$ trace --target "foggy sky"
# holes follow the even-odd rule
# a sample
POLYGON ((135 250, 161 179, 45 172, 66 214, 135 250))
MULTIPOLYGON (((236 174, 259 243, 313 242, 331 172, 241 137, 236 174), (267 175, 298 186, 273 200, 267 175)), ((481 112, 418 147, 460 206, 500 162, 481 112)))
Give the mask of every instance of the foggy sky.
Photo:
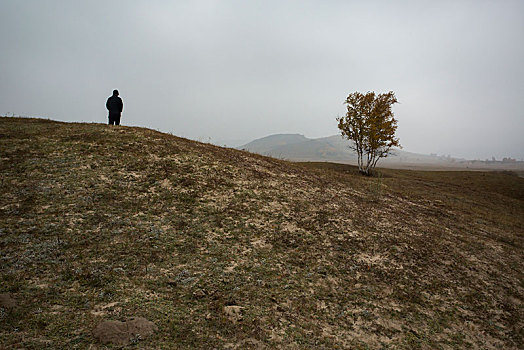
POLYGON ((474 159, 510 156, 524 160, 524 1, 488 1, 356 1, 328 0, 308 1, 268 0, 108 1, 0 0, 0 114, 11 113, 24 116, 39 116, 66 121, 108 122, 104 103, 114 89, 119 89, 124 102, 123 124, 144 126, 190 138, 216 142, 250 140, 276 133, 301 133, 310 138, 338 134, 335 117, 345 113, 344 99, 351 91, 395 92, 400 103, 393 108, 400 125, 397 132, 405 151, 445 154, 474 159))

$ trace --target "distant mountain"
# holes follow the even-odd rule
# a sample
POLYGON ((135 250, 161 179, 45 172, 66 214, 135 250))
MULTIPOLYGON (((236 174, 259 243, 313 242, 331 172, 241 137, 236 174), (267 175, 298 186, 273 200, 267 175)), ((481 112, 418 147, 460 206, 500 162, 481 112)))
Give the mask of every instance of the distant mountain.
MULTIPOLYGON (((329 161, 336 162, 353 163, 357 160, 355 152, 348 147, 350 142, 339 135, 335 135, 322 138, 311 139, 299 134, 277 134, 255 140, 237 148, 247 150, 251 152, 278 158, 286 159, 294 161, 329 161)), ((436 164, 449 163, 452 159, 430 155, 418 154, 397 149, 393 149, 391 155, 379 162, 384 163, 413 163, 436 164)))
POLYGON ((303 135, 297 134, 276 134, 257 139, 248 143, 245 145, 237 147, 237 149, 245 149, 257 154, 269 155, 274 157, 278 157, 278 154, 276 153, 280 147, 284 147, 303 143, 310 140, 303 135))

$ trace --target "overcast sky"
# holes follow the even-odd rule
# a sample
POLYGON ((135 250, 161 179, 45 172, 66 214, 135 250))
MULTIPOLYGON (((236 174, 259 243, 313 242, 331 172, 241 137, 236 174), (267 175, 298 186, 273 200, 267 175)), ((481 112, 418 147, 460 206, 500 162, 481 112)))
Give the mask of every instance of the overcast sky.
POLYGON ((105 100, 118 88, 124 101, 123 124, 144 126, 195 139, 218 142, 253 139, 276 133, 301 133, 308 137, 323 137, 338 133, 335 117, 345 113, 344 99, 351 91, 395 92, 400 103, 394 109, 399 125, 397 133, 405 150, 422 153, 437 153, 469 158, 513 157, 524 160, 524 1, 482 0, 420 1, 266 0, 108 1, 0 0, 0 112, 70 121, 107 122, 105 100))

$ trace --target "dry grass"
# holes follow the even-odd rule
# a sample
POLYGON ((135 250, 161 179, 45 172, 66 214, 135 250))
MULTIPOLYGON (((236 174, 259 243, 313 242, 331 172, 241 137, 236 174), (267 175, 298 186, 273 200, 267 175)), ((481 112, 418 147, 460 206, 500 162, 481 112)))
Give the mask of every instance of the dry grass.
POLYGON ((511 174, 472 172, 421 172, 402 170, 381 170, 382 178, 362 178, 352 166, 321 163, 297 164, 187 140, 142 128, 114 127, 98 124, 72 124, 33 119, 0 118, 0 203, 1 293, 9 293, 17 302, 17 308, 0 308, 0 345, 9 348, 74 348, 101 347, 91 334, 99 321, 140 315, 156 323, 160 330, 151 338, 136 340, 131 347, 150 348, 443 348, 519 348, 523 342, 523 286, 524 180, 511 174))

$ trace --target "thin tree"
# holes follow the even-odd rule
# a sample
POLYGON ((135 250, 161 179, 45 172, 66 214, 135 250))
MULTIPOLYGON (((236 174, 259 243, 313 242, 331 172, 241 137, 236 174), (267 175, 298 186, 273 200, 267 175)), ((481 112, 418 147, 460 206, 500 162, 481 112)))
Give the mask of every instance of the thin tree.
POLYGON ((392 105, 398 102, 393 91, 382 94, 375 94, 375 92, 369 92, 365 94, 358 92, 350 93, 345 101, 347 108, 347 112, 345 116, 336 118, 339 126, 342 136, 353 142, 349 147, 354 150, 357 154, 359 170, 362 174, 370 175, 380 158, 384 158, 389 155, 392 147, 397 147, 401 148, 399 140, 395 135, 397 127, 397 121, 394 117, 392 109, 392 105))

